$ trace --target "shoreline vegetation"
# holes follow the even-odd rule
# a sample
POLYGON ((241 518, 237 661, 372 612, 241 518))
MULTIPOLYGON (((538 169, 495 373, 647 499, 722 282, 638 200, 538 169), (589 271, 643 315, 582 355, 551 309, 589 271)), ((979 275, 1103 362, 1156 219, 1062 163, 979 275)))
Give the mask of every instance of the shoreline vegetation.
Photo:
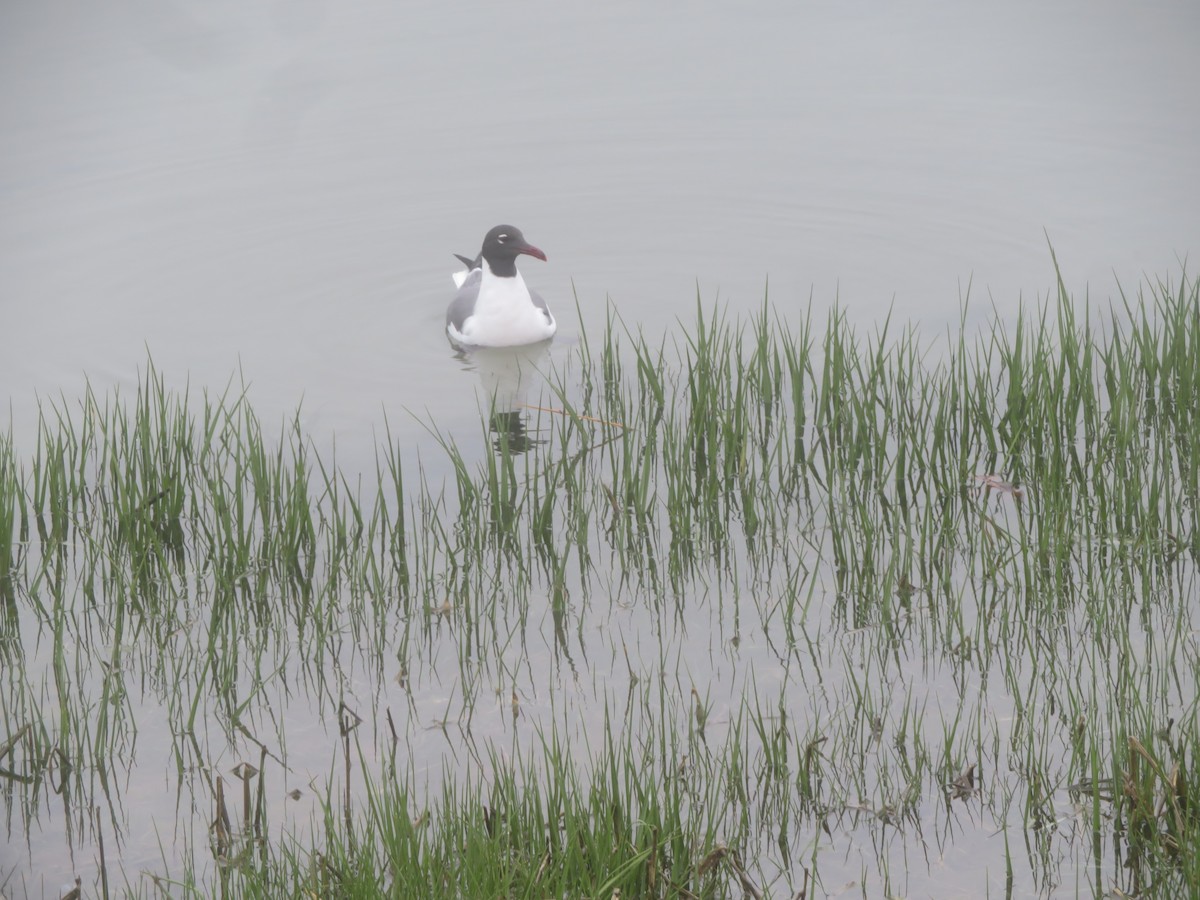
POLYGON ((1184 274, 1097 308, 1058 294, 977 335, 951 334, 933 355, 918 332, 857 334, 839 313, 786 325, 767 303, 744 322, 702 309, 675 343, 652 343, 614 321, 547 376, 547 400, 523 411, 533 438, 513 447, 499 430, 495 451, 472 463, 435 427, 451 475, 438 483, 386 432, 372 473, 345 474, 313 450, 297 421, 269 436, 243 396, 170 391, 152 366, 132 398, 89 393, 46 407, 32 447, 0 434, 0 755, 8 852, 0 869, 0 897, 61 896, 75 878, 82 897, 777 897, 1058 894, 1184 896, 1200 894, 1200 283, 1184 274))

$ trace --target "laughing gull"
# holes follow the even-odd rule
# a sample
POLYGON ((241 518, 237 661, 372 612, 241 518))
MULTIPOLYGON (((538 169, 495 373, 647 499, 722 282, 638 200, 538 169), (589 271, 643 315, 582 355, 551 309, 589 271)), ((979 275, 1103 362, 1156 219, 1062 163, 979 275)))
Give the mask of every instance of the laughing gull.
POLYGON ((454 344, 465 347, 481 346, 500 347, 537 343, 554 336, 557 325, 544 300, 528 288, 516 267, 516 256, 524 254, 546 261, 545 253, 527 242, 519 229, 509 225, 497 225, 486 234, 480 253, 474 260, 455 254, 467 267, 467 271, 455 273, 452 277, 460 290, 447 309, 446 322, 447 333, 454 344))

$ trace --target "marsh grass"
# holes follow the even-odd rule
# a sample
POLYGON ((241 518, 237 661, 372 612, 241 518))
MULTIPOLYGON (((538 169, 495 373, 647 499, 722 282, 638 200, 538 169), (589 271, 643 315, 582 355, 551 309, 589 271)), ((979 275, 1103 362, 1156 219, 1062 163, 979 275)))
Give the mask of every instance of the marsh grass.
MULTIPOLYGON (((1011 324, 933 342, 886 319, 864 337, 835 309, 822 325, 785 318, 766 303, 743 323, 702 305, 677 342, 651 341, 612 314, 605 333, 547 376, 549 401, 527 411, 522 433, 485 412, 479 423, 491 452, 472 460, 436 422, 428 422, 440 461, 430 469, 384 430, 373 472, 351 475, 312 450, 297 420, 268 436, 236 386, 217 396, 170 390, 151 365, 133 397, 93 395, 46 404, 35 444, 25 453, 0 437, 0 601, 3 605, 0 759, 11 831, 25 844, 54 840, 91 855, 91 890, 226 896, 823 896, 853 880, 864 895, 1078 889, 1172 896, 1200 891, 1200 826, 1196 812, 1200 522, 1200 294, 1184 274, 1176 284, 1155 283, 1101 311, 1058 292, 1011 324), (111 872, 112 855, 94 852, 105 833, 127 842, 141 813, 134 786, 165 772, 179 799, 157 825, 182 837, 156 868, 111 872), (47 838, 49 809, 63 810, 62 832, 47 838)), ((16 867, 12 879, 35 893, 38 875, 16 867)))

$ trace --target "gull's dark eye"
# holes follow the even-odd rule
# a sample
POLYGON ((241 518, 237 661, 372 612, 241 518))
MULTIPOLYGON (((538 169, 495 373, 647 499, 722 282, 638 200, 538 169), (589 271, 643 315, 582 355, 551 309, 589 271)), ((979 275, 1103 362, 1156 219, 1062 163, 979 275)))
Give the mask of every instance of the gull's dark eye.
POLYGON ((500 242, 504 242, 509 239, 509 235, 507 233, 498 235, 497 240, 500 242))

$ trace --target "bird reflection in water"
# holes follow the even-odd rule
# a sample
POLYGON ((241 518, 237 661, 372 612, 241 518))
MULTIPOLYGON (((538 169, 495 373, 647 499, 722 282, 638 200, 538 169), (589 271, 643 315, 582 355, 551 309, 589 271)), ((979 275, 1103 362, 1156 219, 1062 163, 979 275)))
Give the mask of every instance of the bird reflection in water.
POLYGON ((530 385, 536 384, 549 362, 549 340, 538 343, 514 347, 483 347, 456 350, 454 355, 462 363, 465 370, 474 371, 479 377, 480 398, 490 409, 489 425, 494 450, 521 455, 544 441, 528 430, 529 414, 527 407, 530 385))

